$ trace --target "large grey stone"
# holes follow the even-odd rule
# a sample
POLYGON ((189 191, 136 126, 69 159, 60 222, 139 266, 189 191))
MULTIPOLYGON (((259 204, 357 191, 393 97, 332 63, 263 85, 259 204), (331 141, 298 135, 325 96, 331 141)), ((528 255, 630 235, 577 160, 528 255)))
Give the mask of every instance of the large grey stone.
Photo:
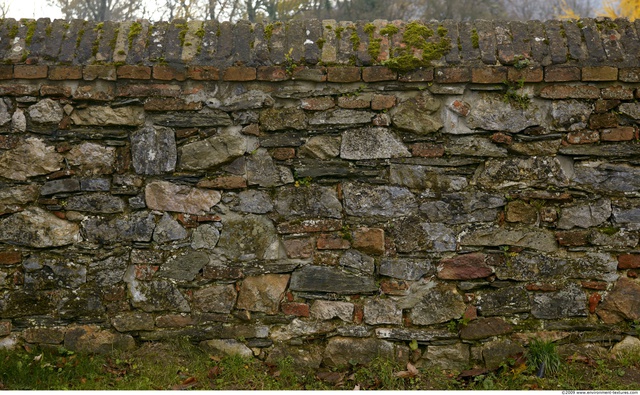
POLYGON ((618 110, 623 114, 628 116, 634 119, 640 119, 640 104, 638 103, 623 103, 618 106, 618 110))
POLYGON ((382 275, 405 280, 413 281, 418 280, 425 276, 436 275, 436 266, 430 260, 422 258, 396 258, 384 257, 380 262, 378 271, 380 275, 382 275))
POLYGON ((389 186, 376 186, 358 183, 345 183, 343 189, 345 209, 347 214, 359 217, 372 216, 376 216, 388 218, 409 215, 415 212, 417 208, 417 203, 415 197, 408 189, 399 187, 389 186))
POLYGON ((49 98, 38 101, 39 102, 29 107, 27 111, 32 122, 40 124, 57 124, 62 121, 64 114, 63 110, 59 103, 49 98))
POLYGON ((545 188, 549 186, 562 187, 568 186, 573 175, 573 163, 568 159, 561 157, 529 157, 526 158, 489 159, 481 166, 479 166, 474 176, 474 182, 479 186, 485 188, 499 189, 510 188, 540 187, 545 188))
POLYGON ((125 208, 125 204, 120 198, 104 193, 95 193, 91 194, 88 194, 72 196, 67 199, 66 208, 68 210, 80 211, 94 213, 118 213, 123 212, 125 208))
POLYGON ((314 185, 300 187, 290 186, 286 186, 278 189, 275 201, 275 208, 279 215, 287 219, 291 218, 314 217, 342 218, 342 206, 337 197, 336 188, 314 185))
POLYGON ((233 339, 213 339, 202 341, 198 346, 207 352, 215 356, 236 355, 245 358, 252 358, 253 354, 250 348, 238 341, 233 339))
MULTIPOLYGON (((515 108, 509 103, 505 103, 502 95, 494 93, 479 93, 469 114, 464 120, 469 128, 516 133, 521 131, 529 127, 539 125, 543 126, 547 124, 545 117, 548 112, 548 103, 543 101, 532 102, 526 109, 515 108)), ((466 98, 467 101, 471 102, 470 98, 466 98)))
POLYGON ((538 293, 533 296, 531 302, 531 312, 534 317, 541 319, 559 319, 573 317, 580 317, 588 315, 587 306, 587 299, 585 293, 577 284, 571 283, 562 290, 555 292, 538 293))
POLYGON ((235 305, 237 297, 237 293, 234 284, 220 285, 210 285, 197 290, 193 292, 192 302, 194 309, 203 312, 227 314, 231 312, 235 305))
POLYGON ((73 147, 65 156, 68 162, 72 166, 78 166, 80 175, 89 176, 113 173, 116 154, 115 148, 111 147, 106 147, 98 144, 86 142, 73 147))
POLYGON ((260 123, 262 128, 267 131, 274 131, 290 129, 301 130, 306 128, 306 116, 303 110, 294 108, 284 108, 278 109, 274 108, 261 111, 260 116, 260 123))
POLYGON ((308 121, 310 126, 347 126, 369 124, 374 116, 374 113, 366 111, 362 111, 346 109, 336 109, 338 110, 333 110, 314 113, 308 121))
POLYGON ((548 230, 534 227, 526 228, 516 228, 512 229, 494 227, 490 228, 483 228, 472 230, 461 235, 460 240, 460 245, 479 246, 504 246, 502 245, 523 247, 546 252, 555 252, 558 248, 556 239, 553 233, 548 230))
POLYGON ((495 369, 497 368, 507 361, 516 357, 520 354, 526 351, 523 346, 510 340, 498 340, 487 343, 483 346, 482 353, 482 357, 488 369, 495 369))
POLYGON ((398 128, 404 130, 421 135, 433 133, 438 131, 444 126, 437 111, 439 110, 441 105, 440 100, 436 99, 429 92, 425 91, 416 98, 408 100, 396 106, 393 112, 392 117, 393 125, 398 128))
POLYGON ((61 164, 64 158, 55 151, 54 147, 45 145, 40 139, 34 138, 29 138, 20 142, 17 147, 11 150, 5 151, 0 154, 0 176, 11 180, 24 181, 29 177, 47 174, 61 169, 61 164))
POLYGON ((23 211, 12 215, 0 221, 0 240, 7 243, 38 248, 57 247, 72 244, 81 240, 79 228, 77 224, 63 220, 57 217, 49 212, 37 207, 29 207, 23 211))
POLYGON ((352 363, 366 365, 370 363, 377 358, 381 358, 385 360, 392 360, 396 359, 396 351, 393 343, 383 340, 368 338, 363 339, 339 337, 331 337, 328 342, 324 353, 323 364, 332 367, 344 367, 348 366, 352 363))
POLYGON ((185 239, 188 235, 187 231, 175 220, 167 213, 165 212, 159 222, 157 223, 154 231, 153 240, 158 243, 165 243, 185 239))
POLYGON ((303 145, 298 150, 298 155, 303 158, 326 159, 336 158, 340 153, 341 141, 341 136, 336 136, 322 135, 320 136, 313 136, 303 145))
POLYGON ((319 292, 343 294, 349 295, 350 294, 371 293, 376 292, 378 288, 372 276, 361 276, 348 273, 337 268, 325 266, 305 266, 293 272, 289 288, 293 291, 310 292, 319 292))
POLYGON ((153 316, 151 314, 142 312, 123 312, 113 317, 111 321, 114 328, 120 332, 137 331, 149 331, 154 330, 155 324, 153 316))
POLYGON ((207 249, 211 250, 215 248, 217 244, 220 237, 220 233, 218 229, 212 225, 204 224, 199 226, 193 231, 191 247, 194 249, 207 249))
POLYGON ((507 150, 494 144, 486 138, 471 136, 464 136, 466 137, 452 138, 445 147, 445 153, 452 155, 470 156, 491 157, 507 157, 507 150))
POLYGON ((295 345, 277 344, 270 352, 265 362, 268 364, 275 366, 281 361, 289 357, 293 362, 293 366, 304 369, 318 369, 322 361, 322 353, 324 349, 322 346, 312 344, 296 346, 295 345))
POLYGON ((163 127, 155 127, 150 124, 145 127, 135 131, 131 135, 131 147, 132 163, 135 173, 149 175, 157 175, 174 171, 177 159, 177 151, 174 131, 172 129, 163 127))
POLYGON ((381 299, 377 298, 373 299, 370 298, 365 301, 364 306, 364 323, 371 325, 387 324, 396 325, 401 325, 403 320, 402 313, 402 308, 401 310, 393 299, 381 299))
POLYGON ((17 185, 9 187, 0 188, 0 211, 5 212, 11 212, 18 211, 19 206, 33 202, 39 197, 39 189, 37 185, 33 184, 28 185, 17 185))
POLYGON ((530 303, 528 294, 524 287, 520 286, 512 286, 492 291, 484 292, 479 295, 479 300, 477 304, 479 312, 483 316, 511 315, 515 313, 521 313, 530 311, 530 303))
POLYGON ((101 287, 106 287, 114 285, 123 281, 126 272, 128 267, 128 259, 123 256, 112 256, 102 260, 92 260, 89 265, 87 276, 87 281, 95 281, 96 284, 101 287))
POLYGON ((129 106, 113 108, 108 106, 89 106, 82 109, 75 109, 71 115, 71 119, 75 125, 84 126, 139 126, 143 124, 144 120, 144 112, 142 107, 134 106, 129 106))
POLYGON ((575 165, 575 176, 573 182, 579 186, 589 190, 606 194, 613 192, 637 192, 640 188, 640 169, 624 164, 616 164, 601 162, 582 162, 575 165))
POLYGON ((557 226, 560 229, 570 229, 574 227, 587 228, 599 226, 609 218, 612 212, 611 203, 610 199, 599 199, 599 200, 585 204, 580 204, 562 208, 559 220, 557 226))
POLYGON ((248 185, 258 185, 262 187, 271 187, 283 185, 289 183, 293 183, 294 179, 290 169, 287 167, 276 165, 266 149, 260 148, 247 158, 246 167, 248 185))
POLYGON ((140 212, 127 217, 110 219, 100 218, 89 218, 82 223, 83 234, 87 240, 94 243, 109 244, 119 242, 129 242, 133 241, 148 242, 151 240, 155 226, 155 220, 153 215, 149 213, 140 212))
POLYGON ((107 354, 117 350, 122 351, 130 351, 135 349, 135 341, 131 335, 119 334, 100 329, 98 326, 90 325, 74 326, 67 329, 64 338, 64 347, 69 350, 77 352, 90 353, 107 354))
POLYGON ((271 197, 264 191, 251 189, 253 190, 246 190, 242 191, 238 194, 239 202, 237 208, 239 211, 256 214, 263 214, 273 210, 273 203, 271 197))
POLYGON ((366 274, 373 275, 375 268, 374 258, 373 258, 358 251, 353 249, 349 249, 341 256, 339 261, 339 265, 343 267, 347 270, 361 273, 366 274))
POLYGON ((126 280, 132 306, 140 309, 146 312, 165 311, 190 312, 190 307, 188 301, 175 285, 171 281, 162 280, 144 281, 140 282, 134 279, 128 278, 126 280))
POLYGON ((340 157, 344 159, 356 160, 377 159, 404 157, 412 156, 401 140, 392 134, 388 129, 379 127, 375 128, 349 129, 343 133, 340 151, 340 157))
POLYGON ((432 223, 415 216, 398 220, 390 231, 394 238, 396 247, 399 252, 434 251, 440 252, 449 251, 454 251, 457 245, 455 229, 444 224, 440 223, 432 223))
POLYGON ((229 127, 223 129, 221 132, 203 141, 198 141, 184 145, 179 149, 180 155, 179 168, 186 170, 200 170, 212 168, 222 164, 230 162, 244 154, 247 147, 247 143, 245 137, 240 134, 239 127, 229 127))
POLYGON ((266 274, 264 275, 244 278, 238 295, 237 308, 252 311, 263 312, 270 315, 277 314, 279 310, 280 302, 283 297, 289 281, 290 275, 286 274, 266 274))
POLYGON ((197 112, 164 112, 152 115, 151 118, 154 124, 169 127, 178 127, 182 128, 197 127, 204 127, 208 128, 222 126, 228 126, 233 122, 227 113, 220 110, 206 108, 197 112))
POLYGON ((284 341, 296 338, 301 338, 310 337, 314 338, 331 332, 336 329, 336 324, 329 321, 309 321, 296 318, 287 325, 281 327, 273 331, 272 330, 271 338, 277 342, 284 341))
POLYGON ((200 251, 191 251, 185 254, 180 255, 162 265, 156 274, 157 277, 167 278, 172 280, 185 281, 193 281, 200 270, 211 262, 207 253, 200 251))
POLYGON ((145 201, 148 208, 157 210, 179 212, 200 215, 204 214, 220 201, 221 196, 220 192, 213 190, 199 189, 171 183, 166 181, 155 181, 148 184, 145 189, 145 201))
POLYGON ((310 310, 310 317, 316 320, 323 321, 330 320, 336 318, 346 322, 352 322, 355 308, 353 303, 337 301, 315 300, 312 304, 310 310))
POLYGON ((564 100, 560 101, 554 101, 552 104, 552 109, 551 113, 552 119, 552 125, 555 130, 566 131, 585 129, 592 111, 592 106, 591 104, 575 100, 564 100))
POLYGON ((506 203, 503 196, 481 192, 455 193, 442 194, 437 201, 427 201, 420 206, 420 211, 426 215, 427 219, 431 222, 435 222, 451 224, 476 223, 483 222, 492 222, 496 220, 499 209, 503 207, 506 203))
POLYGON ((447 284, 441 283, 430 289, 421 296, 421 300, 410 310, 409 317, 411 321, 414 325, 431 325, 441 323, 460 318, 465 312, 466 306, 462 298, 454 284, 447 284))
MULTIPOLYGON (((18 108, 15 111, 11 117, 11 131, 15 133, 16 132, 25 132, 27 127, 26 117, 23 110, 18 108)), ((0 122, 3 126, 2 117, 0 114, 0 122)), ((6 106, 5 109, 6 112, 6 106)))
POLYGON ((238 260, 246 261, 256 259, 274 260, 286 256, 283 252, 273 223, 267 218, 263 216, 251 215, 242 216, 235 214, 229 213, 222 218, 223 227, 220 233, 220 237, 217 245, 214 251, 223 258, 233 261, 238 260))
MULTIPOLYGON (((231 95, 224 99, 218 108, 224 111, 233 111, 255 109, 274 106, 275 102, 274 99, 268 94, 260 90, 248 90, 250 91, 235 95, 231 95)), ((208 107, 209 103, 207 103, 208 107)))
POLYGON ((389 178, 390 183, 408 187, 412 189, 419 189, 425 197, 436 197, 443 193, 448 192, 459 191, 467 187, 468 183, 467 178, 459 176, 443 174, 437 169, 432 167, 417 165, 408 165, 391 163, 390 167, 389 178))
MULTIPOLYGON (((3 126, 12 121, 12 117, 10 113, 7 105, 4 100, 0 100, 0 126, 3 126)), ((24 112, 23 114, 22 110, 16 109, 14 116, 19 110, 23 117, 24 117, 24 112)), ((14 130, 17 128, 11 128, 14 130)), ((25 126, 26 128, 26 124, 25 122, 25 126)), ((23 130, 20 131, 24 131, 24 128, 23 130)))
POLYGON ((435 366, 441 369, 461 371, 469 366, 470 360, 470 351, 469 344, 457 343, 453 345, 429 345, 422 358, 427 366, 435 366))

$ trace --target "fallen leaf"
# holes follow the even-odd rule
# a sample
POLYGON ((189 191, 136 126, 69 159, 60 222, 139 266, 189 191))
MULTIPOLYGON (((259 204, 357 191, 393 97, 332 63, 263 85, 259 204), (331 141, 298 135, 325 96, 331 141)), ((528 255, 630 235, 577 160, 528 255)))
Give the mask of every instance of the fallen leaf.
POLYGON ((219 362, 221 361, 221 358, 217 356, 210 355, 209 357, 212 361, 219 362))
POLYGON ((353 389, 354 391, 358 391, 360 390, 360 386, 359 385, 355 385, 353 389))
POLYGON ((194 377, 189 377, 180 384, 185 385, 193 383, 197 381, 198 380, 194 377))
POLYGON ((341 382, 344 378, 344 374, 338 372, 324 371, 320 371, 316 373, 316 377, 321 380, 322 380, 331 384, 337 384, 341 382))
POLYGON ((410 363, 407 363, 407 370, 405 371, 396 372, 394 375, 397 377, 402 378, 409 378, 417 376, 419 372, 415 366, 410 363))
POLYGON ((43 356, 43 354, 42 354, 35 356, 33 359, 34 362, 38 362, 41 361, 41 360, 43 356))
POLYGON ((208 375, 207 373, 208 378, 212 379, 216 377, 220 374, 221 370, 221 368, 217 365, 208 370, 208 375))

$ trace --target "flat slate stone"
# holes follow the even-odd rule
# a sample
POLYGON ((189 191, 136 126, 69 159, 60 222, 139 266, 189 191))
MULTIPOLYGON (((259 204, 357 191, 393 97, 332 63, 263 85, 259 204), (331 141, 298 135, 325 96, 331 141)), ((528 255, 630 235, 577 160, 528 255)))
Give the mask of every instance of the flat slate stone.
POLYGON ((348 273, 336 268, 324 266, 305 266, 293 272, 289 288, 294 291, 311 292, 321 292, 342 294, 347 295, 351 294, 370 293, 376 292, 378 289, 373 278, 369 276, 360 276, 348 273))

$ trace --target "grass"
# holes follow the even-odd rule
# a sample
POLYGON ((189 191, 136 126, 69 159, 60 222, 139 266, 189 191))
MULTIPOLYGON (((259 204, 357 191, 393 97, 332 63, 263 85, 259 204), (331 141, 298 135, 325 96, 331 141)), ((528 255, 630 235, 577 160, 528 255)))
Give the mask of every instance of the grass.
POLYGON ((185 340, 167 343, 145 343, 136 351, 106 355, 89 355, 74 353, 63 348, 28 348, 10 351, 0 351, 0 389, 17 390, 180 390, 184 389, 243 390, 333 390, 337 389, 418 390, 559 390, 563 389, 598 390, 637 390, 640 380, 640 353, 625 354, 614 359, 594 359, 582 356, 575 356, 562 360, 558 358, 557 371, 547 368, 545 378, 537 377, 535 363, 547 359, 547 367, 556 365, 548 359, 558 355, 552 343, 538 342, 530 345, 529 357, 506 361, 496 370, 477 369, 461 376, 459 372, 421 367, 415 369, 385 360, 377 359, 366 365, 353 364, 341 369, 304 369, 288 357, 272 365, 257 359, 247 359, 236 356, 215 357, 210 355, 185 340))

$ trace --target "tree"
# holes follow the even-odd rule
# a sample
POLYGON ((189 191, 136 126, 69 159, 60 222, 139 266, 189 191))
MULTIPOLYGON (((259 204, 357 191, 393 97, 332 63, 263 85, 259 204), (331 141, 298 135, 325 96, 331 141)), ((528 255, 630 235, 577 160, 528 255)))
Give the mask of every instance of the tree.
POLYGON ((134 19, 142 10, 142 2, 139 0, 49 0, 50 4, 58 6, 64 15, 66 20, 76 19, 81 19, 95 21, 102 21, 113 20, 118 21, 134 19))
MULTIPOLYGON (((600 16, 605 16, 613 19, 618 18, 627 18, 632 21, 640 17, 640 0, 618 0, 614 2, 613 0, 606 0, 603 5, 603 9, 597 14, 600 16)), ((585 11, 583 4, 576 0, 562 0, 560 6, 560 11, 557 16, 564 19, 578 19, 582 17, 589 16, 585 11)))

